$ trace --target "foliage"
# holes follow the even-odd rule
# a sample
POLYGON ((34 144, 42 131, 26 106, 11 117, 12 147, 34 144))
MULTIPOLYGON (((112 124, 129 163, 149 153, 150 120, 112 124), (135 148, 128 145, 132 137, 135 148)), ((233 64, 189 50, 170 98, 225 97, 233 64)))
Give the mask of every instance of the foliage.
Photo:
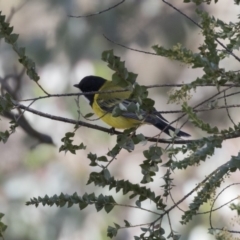
MULTIPOLYGON (((64 194, 41 197, 34 197, 27 201, 26 205, 44 206, 71 207, 76 204, 82 210, 90 205, 94 205, 97 211, 104 209, 109 214, 115 206, 136 208, 140 211, 147 211, 153 220, 149 223, 142 223, 140 236, 135 236, 135 240, 161 240, 169 238, 174 239, 180 239, 181 235, 172 228, 170 212, 194 193, 195 195, 187 210, 182 212, 180 224, 187 224, 200 213, 200 209, 203 204, 211 202, 217 190, 221 188, 223 181, 234 172, 240 170, 240 154, 233 156, 223 165, 217 168, 192 190, 178 201, 171 204, 166 200, 170 197, 172 198, 171 192, 174 188, 174 178, 172 173, 176 170, 183 171, 194 166, 199 166, 213 156, 217 148, 222 148, 222 143, 228 139, 240 136, 240 125, 236 124, 232 127, 221 130, 202 120, 195 110, 206 102, 210 102, 215 96, 204 100, 201 104, 192 107, 186 102, 189 100, 191 91, 195 91, 199 85, 204 86, 214 85, 218 92, 217 96, 225 91, 221 90, 226 84, 239 84, 240 73, 220 67, 220 63, 231 56, 239 61, 232 51, 239 49, 240 44, 239 21, 235 23, 226 23, 211 16, 206 12, 198 10, 196 12, 201 20, 200 27, 204 40, 195 53, 178 43, 170 49, 157 45, 152 47, 157 56, 163 57, 180 62, 194 69, 201 69, 203 74, 188 84, 184 85, 170 95, 169 102, 181 103, 182 111, 196 129, 200 130, 210 135, 199 139, 187 141, 180 145, 176 137, 170 138, 168 147, 162 147, 160 137, 150 139, 142 134, 136 134, 136 128, 129 129, 117 134, 116 144, 103 155, 93 152, 88 152, 89 167, 98 167, 99 171, 95 170, 90 173, 87 184, 93 184, 97 187, 112 189, 117 193, 121 191, 129 200, 134 199, 135 205, 124 205, 115 201, 114 196, 101 194, 97 196, 93 193, 85 193, 80 197, 76 192, 72 195, 64 194), (118 156, 120 152, 125 150, 130 154, 135 151, 136 145, 141 145, 142 153, 142 161, 140 165, 142 179, 136 184, 128 180, 116 178, 109 167, 118 156), (155 192, 151 187, 150 183, 158 180, 159 176, 163 179, 164 183, 161 187, 161 191, 155 192), (154 210, 144 209, 141 204, 145 201, 150 201, 154 206, 154 210), (170 229, 163 229, 162 222, 166 218, 170 229), (160 168, 166 170, 164 176, 160 175, 160 168), (152 145, 147 145, 148 140, 154 140, 152 145), (226 40, 229 41, 224 45, 219 41, 226 40), (217 48, 221 46, 221 51, 217 48), (165 157, 167 161, 163 163, 165 157)), ((122 59, 115 55, 113 50, 102 52, 102 59, 113 72, 112 81, 127 90, 132 90, 131 98, 134 102, 126 108, 120 104, 113 109, 112 115, 116 117, 126 111, 135 114, 141 119, 143 110, 151 113, 154 109, 154 101, 148 97, 148 89, 144 86, 140 86, 137 82, 137 74, 128 71, 122 59)), ((5 16, 0 15, 0 37, 10 44, 19 57, 19 62, 25 67, 27 75, 36 82, 40 79, 35 70, 35 63, 25 55, 25 50, 17 45, 18 35, 13 33, 13 28, 5 20, 5 16)), ((69 132, 61 139, 62 145, 59 150, 76 154, 78 150, 86 150, 85 143, 73 144, 76 129, 81 125, 78 121, 73 132, 69 132)), ((9 94, 3 94, 0 98, 0 113, 9 112, 16 106, 15 101, 9 94)), ((107 237, 114 238, 122 228, 139 227, 123 219, 124 224, 114 223, 107 230, 107 237)), ((11 122, 10 130, 0 133, 0 141, 5 142, 14 131, 18 120, 11 122)), ((216 239, 222 239, 222 235, 227 229, 216 229, 210 223, 210 233, 215 235, 216 239), (217 230, 221 233, 215 234, 217 230)), ((204 3, 211 4, 212 0, 184 0, 185 4, 191 2, 197 5, 204 3)), ((239 204, 231 204, 230 208, 239 215, 240 209, 239 204)), ((1 222, 1 236, 6 229, 6 225, 1 222)), ((211 217, 212 208, 207 212, 211 217)), ((234 2, 239 5, 239 0, 234 2)), ((231 233, 231 229, 226 232, 231 233)), ((92 115, 88 114, 86 118, 92 115)))
MULTIPOLYGON (((3 113, 4 113, 12 109, 13 107, 13 106, 10 95, 7 93, 2 96, 0 96, 0 114, 3 113)), ((17 123, 15 121, 11 121, 10 124, 9 130, 7 130, 3 132, 0 131, 0 142, 6 143, 11 134, 14 133, 16 126, 17 128, 17 123)), ((1 118, 0 120, 1 122, 1 118)))
POLYGON ((4 38, 6 43, 10 44, 15 52, 18 54, 19 58, 19 62, 26 68, 26 72, 29 77, 34 81, 38 81, 39 79, 39 77, 35 69, 35 62, 25 55, 25 49, 21 47, 18 47, 17 41, 19 36, 18 34, 12 33, 13 31, 13 27, 8 26, 10 25, 6 20, 4 15, 0 12, 0 38, 4 38))
POLYGON ((7 225, 5 225, 2 221, 2 219, 4 215, 3 213, 0 213, 0 237, 4 238, 3 237, 3 234, 6 230, 7 229, 7 225))

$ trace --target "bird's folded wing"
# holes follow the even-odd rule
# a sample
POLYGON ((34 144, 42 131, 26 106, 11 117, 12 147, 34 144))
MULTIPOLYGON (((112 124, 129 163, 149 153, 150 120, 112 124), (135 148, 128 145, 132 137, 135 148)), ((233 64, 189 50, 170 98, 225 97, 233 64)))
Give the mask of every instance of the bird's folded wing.
MULTIPOLYGON (((161 114, 156 112, 156 114, 154 113, 147 113, 146 111, 142 110, 141 109, 138 116, 135 112, 122 111, 121 115, 124 117, 133 119, 142 121, 141 120, 139 117, 140 114, 142 116, 144 120, 143 121, 151 124, 155 124, 159 122, 160 121, 164 121, 162 122, 168 123, 168 122, 161 114)), ((110 99, 98 99, 97 102, 100 108, 109 113, 112 113, 113 109, 118 105, 121 104, 126 110, 131 103, 136 103, 138 102, 131 99, 124 99, 124 100, 120 98, 112 98, 110 99)))

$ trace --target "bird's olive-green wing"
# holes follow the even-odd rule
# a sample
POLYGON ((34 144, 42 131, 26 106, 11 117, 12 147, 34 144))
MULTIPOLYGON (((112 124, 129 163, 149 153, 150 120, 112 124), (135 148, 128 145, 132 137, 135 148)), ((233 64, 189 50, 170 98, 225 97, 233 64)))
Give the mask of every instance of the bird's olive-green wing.
MULTIPOLYGON (((112 112, 115 106, 119 105, 120 102, 126 109, 131 103, 135 103, 136 104, 137 102, 129 98, 131 94, 131 91, 121 92, 116 92, 119 90, 124 90, 124 88, 117 86, 111 82, 109 81, 99 90, 102 91, 112 91, 109 93, 104 93, 95 95, 95 99, 97 103, 104 111, 108 112, 112 112)), ((167 123, 169 122, 160 114, 156 112, 157 113, 152 113, 150 114, 145 111, 141 110, 141 114, 144 119, 144 122, 146 122, 151 124, 155 124, 159 122, 159 120, 163 121, 167 123)), ((139 118, 135 113, 131 112, 123 111, 121 115, 124 117, 133 119, 140 120, 139 118)))
POLYGON ((118 90, 124 90, 124 88, 117 86, 111 82, 109 81, 104 84, 104 86, 98 91, 106 92, 104 91, 108 91, 108 93, 104 93, 98 94, 95 95, 95 99, 98 105, 104 110, 108 112, 112 112, 113 108, 120 103, 122 103, 129 104, 131 101, 124 102, 127 100, 128 100, 131 94, 131 91, 118 92, 120 91, 118 90))

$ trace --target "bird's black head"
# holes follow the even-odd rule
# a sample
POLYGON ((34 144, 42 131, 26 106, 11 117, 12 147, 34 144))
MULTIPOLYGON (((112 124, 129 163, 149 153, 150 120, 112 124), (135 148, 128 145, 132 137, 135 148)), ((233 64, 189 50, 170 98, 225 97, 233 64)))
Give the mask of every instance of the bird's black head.
MULTIPOLYGON (((100 77, 94 76, 86 76, 88 77, 84 77, 78 84, 72 85, 75 87, 79 89, 80 89, 80 91, 84 93, 87 92, 94 92, 99 90, 103 85, 106 81, 106 80, 100 77)), ((90 101, 90 105, 92 105, 94 99, 94 95, 93 94, 89 95, 91 94, 87 95, 83 95, 90 101)))

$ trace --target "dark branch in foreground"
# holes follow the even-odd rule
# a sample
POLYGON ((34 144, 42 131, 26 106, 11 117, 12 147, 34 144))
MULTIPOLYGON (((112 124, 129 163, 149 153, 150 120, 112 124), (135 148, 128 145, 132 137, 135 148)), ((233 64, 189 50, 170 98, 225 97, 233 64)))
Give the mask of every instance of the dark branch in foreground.
MULTIPOLYGON (((37 115, 54 120, 68 123, 72 124, 89 128, 97 130, 111 134, 115 134, 117 135, 122 134, 122 132, 107 128, 92 124, 86 122, 80 121, 75 120, 57 116, 41 112, 23 105, 22 104, 14 103, 15 107, 18 108, 22 109, 25 111, 30 112, 37 115)), ((148 137, 146 137, 146 141, 147 140, 150 142, 157 142, 169 144, 173 142, 173 140, 171 139, 163 139, 148 137)), ((174 140, 174 144, 184 144, 192 142, 198 140, 184 140, 178 139, 180 140, 174 140)))
MULTIPOLYGON (((18 103, 14 103, 15 107, 32 113, 40 116, 54 120, 68 123, 73 124, 78 126, 82 126, 90 128, 104 132, 111 134, 115 134, 118 135, 122 133, 118 131, 106 128, 96 125, 81 121, 79 121, 62 117, 57 116, 41 112, 23 105, 18 103)), ((199 141, 198 139, 194 140, 171 139, 162 139, 150 137, 145 137, 147 141, 152 142, 156 142, 161 143, 170 144, 174 142, 174 144, 185 144, 199 141)), ((236 131, 223 137, 225 138, 223 139, 231 139, 240 137, 240 131, 236 131)))

